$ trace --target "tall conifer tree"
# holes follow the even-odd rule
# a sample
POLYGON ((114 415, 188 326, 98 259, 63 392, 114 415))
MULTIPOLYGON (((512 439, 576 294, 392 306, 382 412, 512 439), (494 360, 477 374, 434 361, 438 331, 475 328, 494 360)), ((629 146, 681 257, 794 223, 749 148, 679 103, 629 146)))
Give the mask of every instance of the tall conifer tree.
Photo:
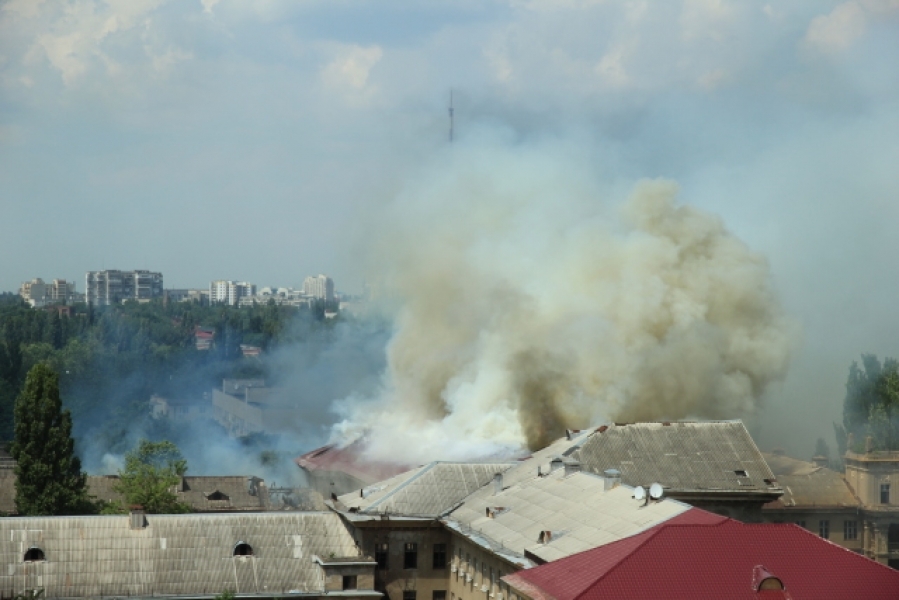
POLYGON ((71 436, 72 420, 68 410, 63 410, 59 392, 58 376, 47 364, 38 364, 29 371, 24 387, 15 404, 14 441, 10 452, 16 461, 16 508, 20 515, 68 515, 90 513, 91 506, 86 493, 86 476, 81 470, 80 460, 74 453, 74 442, 71 436))

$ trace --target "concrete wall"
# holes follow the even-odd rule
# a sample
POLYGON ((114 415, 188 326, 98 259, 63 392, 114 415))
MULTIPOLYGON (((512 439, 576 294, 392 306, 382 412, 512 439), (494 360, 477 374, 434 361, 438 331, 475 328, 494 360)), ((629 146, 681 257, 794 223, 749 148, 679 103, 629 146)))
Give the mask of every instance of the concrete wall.
POLYGON ((452 555, 448 586, 449 592, 447 600, 500 600, 498 596, 502 595, 502 600, 509 600, 509 587, 498 579, 520 569, 520 567, 475 544, 465 537, 454 532, 452 536, 452 555))
POLYGON ((345 575, 351 576, 356 575, 356 590, 373 590, 375 585, 374 570, 373 566, 349 565, 327 565, 323 567, 325 574, 325 592, 343 591, 343 579, 345 575))

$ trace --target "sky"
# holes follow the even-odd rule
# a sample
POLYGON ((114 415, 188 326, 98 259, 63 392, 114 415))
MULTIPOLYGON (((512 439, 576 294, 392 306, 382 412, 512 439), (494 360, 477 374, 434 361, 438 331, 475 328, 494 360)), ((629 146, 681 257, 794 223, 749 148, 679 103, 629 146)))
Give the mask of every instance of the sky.
POLYGON ((299 286, 307 274, 328 273, 342 292, 357 293, 373 269, 370 250, 382 227, 381 209, 447 157, 449 93, 453 90, 457 153, 499 137, 507 147, 565 148, 587 166, 610 198, 622 198, 640 179, 665 178, 677 182, 682 201, 720 217, 727 229, 769 261, 773 288, 799 331, 787 377, 766 392, 766 411, 752 429, 761 444, 809 454, 815 435, 829 435, 830 422, 839 419, 847 368, 863 352, 897 356, 899 223, 899 0, 770 2, 711 0, 632 1, 566 0, 449 1, 238 0, 7 0, 0 2, 0 290, 13 291, 32 277, 73 279, 81 292, 87 270, 145 268, 163 272, 166 287, 206 287, 211 279, 249 280, 260 286, 299 286))

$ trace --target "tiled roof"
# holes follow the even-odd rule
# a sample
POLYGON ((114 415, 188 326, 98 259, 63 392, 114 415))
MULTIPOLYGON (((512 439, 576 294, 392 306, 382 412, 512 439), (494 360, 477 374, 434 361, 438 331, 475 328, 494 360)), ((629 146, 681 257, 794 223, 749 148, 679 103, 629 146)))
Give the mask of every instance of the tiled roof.
POLYGON ((633 488, 620 485, 605 491, 605 479, 588 473, 578 472, 566 475, 561 467, 547 475, 516 483, 499 494, 494 494, 491 484, 471 496, 445 520, 448 526, 495 549, 509 552, 520 557, 531 555, 539 561, 551 561, 629 536, 689 510, 688 505, 672 500, 644 503, 633 498, 633 488), (541 542, 541 532, 551 532, 548 541, 545 533, 541 542))
POLYGON ((339 499, 346 508, 366 514, 388 513, 415 516, 438 516, 452 508, 462 500, 491 481, 496 473, 501 473, 512 467, 512 463, 454 463, 434 462, 354 492, 343 495, 339 499))
POLYGON ((782 598, 797 600, 895 599, 899 594, 899 572, 822 539, 796 526, 787 524, 743 524, 728 518, 713 524, 680 524, 670 521, 627 539, 587 551, 556 562, 506 576, 504 581, 532 598, 563 600, 598 600, 608 598, 635 599, 700 600, 782 598), (756 592, 752 582, 759 566, 783 581, 785 592, 756 592))
POLYGON ((610 468, 620 470, 623 483, 636 486, 659 482, 669 491, 686 492, 690 491, 770 494, 779 495, 782 490, 764 480, 773 480, 774 476, 742 422, 736 421, 703 422, 639 423, 599 427, 572 455, 581 462, 583 469, 599 474, 610 468))
POLYGON ((119 596, 213 596, 229 588, 239 594, 285 594, 291 592, 320 592, 325 588, 321 567, 312 561, 312 556, 358 556, 358 550, 339 516, 332 513, 279 512, 250 514, 148 515, 146 528, 131 529, 129 515, 80 517, 25 517, 0 519, 0 597, 12 597, 25 589, 43 588, 46 598, 119 596), (40 547, 46 560, 32 563, 23 561, 24 554, 31 547, 40 547), (232 556, 239 541, 252 546, 253 555, 245 557, 232 556))

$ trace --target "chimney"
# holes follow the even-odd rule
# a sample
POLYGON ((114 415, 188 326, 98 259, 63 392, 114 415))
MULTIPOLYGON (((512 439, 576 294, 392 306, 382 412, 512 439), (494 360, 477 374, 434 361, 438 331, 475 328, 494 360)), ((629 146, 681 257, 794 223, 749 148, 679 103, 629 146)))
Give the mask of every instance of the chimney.
POLYGON ((495 473, 493 480, 494 488, 493 495, 499 495, 503 490, 503 473, 495 473))
POLYGON ((865 453, 869 453, 873 451, 873 437, 871 436, 867 436, 865 442, 865 453))
POLYGON ((563 462, 560 457, 556 457, 551 460, 550 465, 550 473, 551 473, 563 467, 563 462))
POLYGON ((830 464, 828 458, 822 455, 817 455, 812 458, 812 462, 818 467, 826 467, 830 464))
POLYGON ((576 460, 571 459, 564 462, 564 474, 566 477, 573 474, 578 472, 581 470, 581 466, 580 462, 576 460))
POLYGON ((144 507, 140 505, 131 505, 129 515, 131 529, 142 529, 146 527, 147 523, 145 515, 144 507))
POLYGON ((604 471, 604 491, 607 491, 621 484, 621 473, 616 469, 608 469, 604 471))

